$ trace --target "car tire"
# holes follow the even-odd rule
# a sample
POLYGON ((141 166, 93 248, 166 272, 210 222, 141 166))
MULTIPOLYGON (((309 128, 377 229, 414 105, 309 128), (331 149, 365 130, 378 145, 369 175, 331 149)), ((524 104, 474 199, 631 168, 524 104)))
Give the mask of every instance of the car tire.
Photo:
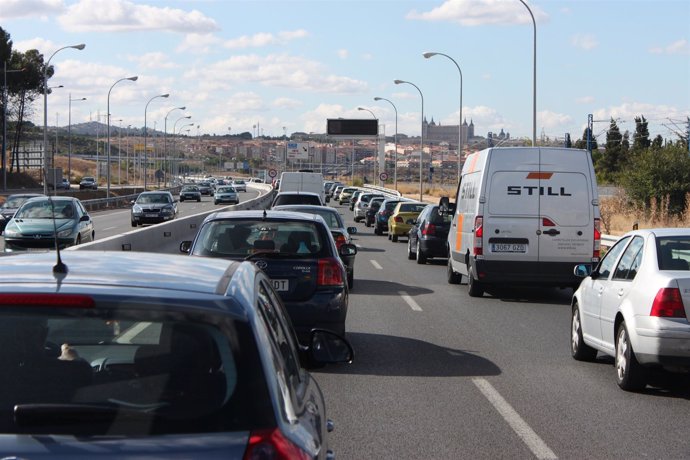
POLYGON ((136 221, 132 220, 131 222, 131 226, 133 227, 137 227, 137 225, 138 225, 136 221))
POLYGON ((390 241, 392 237, 391 233, 389 232, 387 236, 388 236, 388 240, 390 241))
POLYGON ((347 277, 348 289, 353 289, 354 283, 354 274, 355 273, 351 272, 347 274, 347 277))
POLYGON ((81 235, 77 235, 77 237, 76 237, 74 245, 80 245, 81 243, 81 235))
POLYGON ((180 202, 184 202, 185 201, 184 198, 180 197, 180 202))
POLYGON ((616 380, 619 387, 626 391, 638 391, 644 389, 646 385, 647 375, 647 371, 644 367, 640 365, 635 356, 634 351, 630 342, 625 322, 623 321, 619 326, 616 334, 615 355, 616 380))
POLYGON ((484 289, 482 285, 479 281, 475 279, 472 267, 468 265, 468 274, 467 276, 468 280, 467 285, 468 283, 468 293, 470 297, 482 297, 484 293, 484 289))
POLYGON ((584 342, 581 325, 581 318, 578 304, 575 302, 572 309, 571 322, 571 355, 575 360, 582 361, 591 361, 595 359, 597 355, 597 351, 584 342))
POLYGON ((426 264, 427 260, 427 256, 424 254, 418 239, 417 243, 416 248, 416 262, 421 265, 426 264))
POLYGON ((381 235, 382 233, 378 226, 375 225, 374 227, 374 231, 375 235, 381 235))
POLYGON ((195 201, 200 202, 201 202, 201 198, 199 198, 195 201))
POLYGON ((398 242, 398 236, 397 234, 393 234, 392 236, 391 234, 391 241, 394 242, 398 242))
POLYGON ((462 278, 461 274, 454 271, 452 267, 452 264, 450 258, 448 259, 447 268, 447 282, 450 284, 460 284, 462 278))
POLYGON ((412 239, 408 238, 408 249, 407 247, 408 255, 408 260, 414 260, 415 258, 415 253, 412 249, 411 240, 412 239))
POLYGON ((214 205, 218 205, 220 203, 218 201, 214 200, 214 205))

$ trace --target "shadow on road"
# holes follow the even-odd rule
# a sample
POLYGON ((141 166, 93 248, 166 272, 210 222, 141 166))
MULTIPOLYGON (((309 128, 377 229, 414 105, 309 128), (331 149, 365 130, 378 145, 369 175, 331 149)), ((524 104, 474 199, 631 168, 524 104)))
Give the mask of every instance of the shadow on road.
POLYGON ((324 373, 339 374, 394 376, 443 377, 470 376, 489 376, 498 375, 502 372, 494 363, 484 358, 468 352, 440 346, 421 340, 403 337, 355 332, 346 334, 348 339, 355 349, 355 358, 353 364, 340 366, 330 366, 317 370, 324 373))
POLYGON ((425 288, 401 284, 396 282, 377 280, 359 279, 355 278, 355 282, 353 290, 349 293, 354 294, 389 296, 391 295, 398 296, 400 291, 405 291, 408 295, 413 296, 432 293, 435 291, 425 288))

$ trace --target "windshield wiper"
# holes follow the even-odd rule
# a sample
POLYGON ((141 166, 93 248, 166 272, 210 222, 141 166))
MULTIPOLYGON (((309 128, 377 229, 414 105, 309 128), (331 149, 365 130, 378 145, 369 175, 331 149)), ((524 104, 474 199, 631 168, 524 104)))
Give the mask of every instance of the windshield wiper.
POLYGON ((167 403, 159 403, 143 405, 120 404, 120 401, 112 400, 110 404, 99 405, 89 404, 57 404, 39 403, 19 404, 14 406, 14 419, 16 424, 20 426, 61 425, 106 422, 112 422, 116 420, 147 420, 156 415, 157 410, 167 406, 167 403))

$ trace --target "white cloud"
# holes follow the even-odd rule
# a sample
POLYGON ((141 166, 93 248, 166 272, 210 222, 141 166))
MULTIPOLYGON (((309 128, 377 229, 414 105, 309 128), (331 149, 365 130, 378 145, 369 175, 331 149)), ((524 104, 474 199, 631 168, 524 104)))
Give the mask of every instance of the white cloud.
POLYGON ((539 111, 537 115, 537 125, 542 128, 543 128, 548 132, 559 131, 563 131, 572 125, 573 121, 572 117, 568 115, 545 110, 543 111, 539 111))
POLYGON ((584 96, 576 99, 576 103, 581 104, 591 104, 595 102, 595 98, 592 96, 584 96))
MULTIPOLYGON (((513 0, 446 0, 442 5, 425 12, 410 11, 407 15, 407 19, 430 21, 454 22, 466 26, 479 26, 493 24, 523 24, 533 22, 526 8, 518 2, 513 0)), ((537 23, 542 23, 548 21, 548 15, 535 5, 531 5, 531 9, 537 23)))
POLYGON ((192 33, 186 35, 181 43, 177 46, 176 51, 181 52, 191 51, 196 54, 208 54, 214 50, 220 45, 222 44, 222 40, 210 33, 203 34, 199 33, 192 33))
POLYGON ((167 7, 163 8, 138 4, 125 0, 81 0, 69 7, 65 13, 58 17, 58 21, 64 29, 73 32, 116 32, 139 31, 164 31, 180 33, 205 33, 218 29, 216 21, 204 15, 197 10, 187 11, 167 7))
POLYGON ((370 53, 365 53, 360 57, 365 61, 370 61, 374 60, 374 56, 370 53))
POLYGON ((179 65, 172 61, 166 54, 159 52, 150 52, 152 53, 147 53, 140 56, 128 56, 127 59, 132 62, 136 62, 140 69, 171 69, 179 67, 179 65))
POLYGON ((304 30, 300 29, 300 30, 280 32, 277 36, 271 33, 263 32, 248 36, 243 36, 233 39, 225 41, 223 45, 225 48, 232 49, 257 48, 272 45, 285 45, 290 41, 308 36, 308 33, 304 30))
POLYGON ((337 51, 337 54, 340 59, 347 59, 349 55, 349 51, 345 49, 341 49, 337 51))
POLYGON ((64 0, 0 0, 0 20, 5 20, 14 18, 29 17, 44 17, 55 14, 59 14, 65 10, 64 0))
POLYGON ((574 47, 586 50, 590 50, 598 47, 599 43, 593 35, 589 34, 578 34, 571 37, 571 43, 574 47))
POLYGON ((302 102, 291 98, 282 97, 276 99, 272 102, 272 106, 279 109, 295 109, 302 106, 302 102))
POLYGON ((48 40, 41 38, 33 38, 35 39, 21 41, 13 43, 13 49, 21 52, 25 52, 32 49, 35 49, 45 56, 46 59, 55 51, 61 47, 61 45, 56 44, 48 40))
POLYGON ((690 56, 690 44, 686 39, 682 39, 674 42, 664 47, 654 47, 650 49, 650 52, 654 54, 662 54, 675 55, 690 56))

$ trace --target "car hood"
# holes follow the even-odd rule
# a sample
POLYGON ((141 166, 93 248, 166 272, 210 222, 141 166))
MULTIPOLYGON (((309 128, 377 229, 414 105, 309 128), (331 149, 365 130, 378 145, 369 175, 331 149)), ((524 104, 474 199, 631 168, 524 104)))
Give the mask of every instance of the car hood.
POLYGON ((15 219, 8 224, 8 229, 15 230, 25 235, 28 235, 38 233, 53 233, 56 228, 58 232, 71 227, 73 223, 72 219, 59 218, 54 220, 42 218, 40 219, 15 219))
POLYGON ((152 458, 179 459, 187 458, 222 459, 239 459, 243 457, 248 442, 249 432, 240 432, 152 436, 148 437, 80 437, 60 435, 35 436, 31 435, 0 435, 0 456, 16 458, 28 458, 49 457, 53 460, 102 457, 109 459, 152 458))
POLYGON ((137 202, 136 206, 140 207, 141 209, 145 211, 150 210, 160 210, 167 207, 172 207, 172 204, 168 203, 166 204, 160 203, 156 203, 138 204, 137 202))

